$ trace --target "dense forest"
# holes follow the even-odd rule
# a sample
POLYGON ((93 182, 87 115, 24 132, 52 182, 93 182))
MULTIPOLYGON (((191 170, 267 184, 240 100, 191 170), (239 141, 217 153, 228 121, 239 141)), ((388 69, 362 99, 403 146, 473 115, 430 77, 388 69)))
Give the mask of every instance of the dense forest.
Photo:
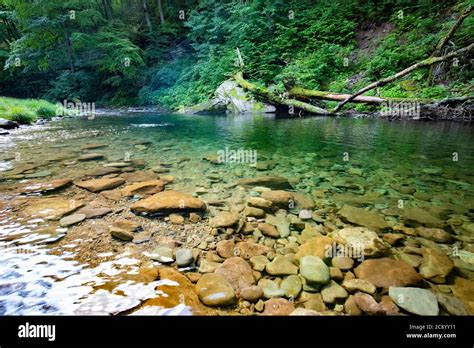
MULTIPOLYGON (((211 97, 217 87, 236 72, 236 47, 240 50, 244 61, 246 78, 277 93, 283 93, 292 86, 342 93, 352 93, 374 81, 390 76, 415 63, 432 55, 438 42, 446 35, 469 5, 469 1, 401 0, 365 1, 267 0, 232 1, 153 0, 0 0, 0 91, 0 95, 21 98, 43 98, 51 101, 76 100, 95 102, 100 106, 155 105, 173 109, 198 103, 211 97)), ((472 92, 473 70, 469 54, 438 64, 435 69, 426 68, 417 70, 404 78, 367 93, 390 97, 444 98, 466 95, 472 92)), ((440 52, 444 54, 472 44, 473 16, 466 18, 440 52)), ((352 107, 363 110, 369 106, 359 104, 352 107)), ((336 102, 328 101, 324 107, 336 106, 336 102)))

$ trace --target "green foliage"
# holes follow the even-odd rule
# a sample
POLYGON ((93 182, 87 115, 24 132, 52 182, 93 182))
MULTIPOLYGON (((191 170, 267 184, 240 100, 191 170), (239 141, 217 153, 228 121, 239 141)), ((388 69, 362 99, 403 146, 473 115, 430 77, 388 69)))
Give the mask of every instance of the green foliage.
POLYGON ((0 97, 0 117, 8 119, 23 124, 30 124, 40 118, 48 119, 55 116, 57 108, 55 105, 47 101, 38 99, 20 99, 5 97, 0 97))
MULTIPOLYGON (((38 97, 56 101, 76 99, 106 105, 156 104, 171 108, 191 105, 209 99, 217 87, 236 72, 236 47, 240 49, 245 63, 244 72, 246 78, 259 85, 269 86, 276 93, 283 93, 293 85, 344 93, 352 93, 374 81, 393 74, 430 55, 437 43, 454 23, 458 14, 468 6, 469 1, 399 0, 362 1, 358 0, 221 0, 180 0, 163 2, 165 23, 161 23, 157 1, 146 0, 151 29, 148 24, 141 1, 119 0, 34 0, 0 0, 0 64, 6 68, 0 71, 0 94, 21 97, 38 97), (386 24, 392 29, 384 32, 376 31, 386 24)), ((439 98, 467 93, 474 77, 468 56, 461 59, 458 67, 447 66, 442 76, 443 86, 426 86, 428 68, 409 75, 416 87, 409 91, 398 81, 379 89, 382 96, 439 98)), ((471 44, 474 19, 468 17, 449 44, 455 48, 471 44)), ((356 109, 361 110, 367 107, 356 105, 356 109)), ((366 95, 374 95, 377 91, 370 91, 366 95)))

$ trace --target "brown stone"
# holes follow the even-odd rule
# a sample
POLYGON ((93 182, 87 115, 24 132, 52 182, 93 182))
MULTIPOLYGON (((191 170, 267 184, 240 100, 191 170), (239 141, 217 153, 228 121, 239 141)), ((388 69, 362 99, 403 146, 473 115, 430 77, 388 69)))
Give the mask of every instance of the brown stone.
POLYGON ((235 253, 235 244, 233 240, 220 240, 216 245, 216 250, 219 256, 223 258, 230 258, 236 256, 235 253))
POLYGON ((259 223, 257 227, 262 233, 263 235, 274 238, 278 238, 281 236, 280 235, 276 227, 271 224, 267 223, 259 223))
POLYGON ((226 260, 216 269, 215 273, 223 275, 226 280, 233 286, 234 290, 239 291, 242 289, 255 284, 255 278, 254 280, 252 269, 248 263, 243 259, 239 257, 234 257, 226 260))
POLYGON ((354 295, 354 299, 356 304, 359 309, 367 314, 372 315, 383 315, 384 313, 383 309, 381 307, 375 300, 371 295, 365 293, 359 292, 358 292, 354 295))
POLYGON ((192 211, 206 211, 206 205, 204 201, 193 197, 191 195, 174 191, 163 191, 135 203, 131 206, 131 210, 135 213, 166 213, 192 211))
POLYGON ((432 240, 436 242, 443 243, 448 243, 452 240, 452 236, 447 232, 442 229, 438 228, 417 227, 415 230, 418 236, 432 240))
POLYGON ((121 192, 124 197, 128 197, 136 195, 147 196, 155 194, 164 190, 165 183, 161 180, 149 180, 151 181, 136 182, 132 184, 128 185, 121 189, 121 192))
POLYGON ((419 272, 422 277, 436 283, 445 283, 445 278, 453 269, 454 265, 448 256, 437 251, 433 249, 424 248, 422 249, 423 257, 423 261, 419 268, 419 272))
POLYGON ((217 228, 230 227, 238 223, 240 218, 238 213, 236 212, 220 211, 215 217, 210 220, 210 226, 214 228, 217 228))
POLYGON ((294 305, 289 301, 285 299, 279 298, 273 298, 265 302, 265 307, 263 312, 262 315, 273 316, 281 316, 290 315, 295 309, 294 305))
POLYGON ((264 192, 261 194, 261 198, 262 198, 269 201, 274 205, 284 208, 288 208, 290 203, 293 201, 293 194, 289 192, 281 190, 276 190, 274 191, 268 191, 264 192))
POLYGON ((388 258, 382 258, 380 259, 371 259, 363 262, 354 270, 357 278, 366 280, 373 284, 377 287, 388 288, 391 286, 399 287, 403 287, 417 284, 422 280, 421 276, 417 273, 415 269, 405 262, 388 258))
POLYGON ((271 250, 267 246, 249 241, 245 241, 247 242, 238 242, 237 247, 239 252, 239 256, 247 260, 251 259, 251 258, 256 256, 263 255, 270 251, 271 250))
POLYGON ((53 180, 48 182, 40 183, 33 183, 35 184, 30 183, 20 188, 20 192, 23 193, 31 193, 36 192, 40 193, 45 192, 58 190, 67 187, 73 182, 69 179, 56 179, 58 180, 53 180))
POLYGON ((299 247, 297 252, 294 258, 298 261, 304 256, 310 255, 320 257, 318 258, 324 259, 332 256, 331 253, 334 241, 332 238, 325 236, 318 236, 310 239, 299 247))
POLYGON ((126 180, 119 178, 113 178, 109 179, 95 179, 83 181, 75 182, 74 184, 79 187, 95 193, 100 192, 105 190, 109 190, 119 186, 126 182, 124 181, 126 180))

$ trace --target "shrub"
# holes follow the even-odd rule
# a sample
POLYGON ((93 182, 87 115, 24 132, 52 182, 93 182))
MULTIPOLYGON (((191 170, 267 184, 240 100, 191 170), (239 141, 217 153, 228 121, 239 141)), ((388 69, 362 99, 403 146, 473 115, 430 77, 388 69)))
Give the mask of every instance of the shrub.
POLYGON ((49 119, 55 116, 56 116, 56 111, 53 109, 49 107, 41 107, 36 110, 36 114, 40 117, 45 119, 49 119))

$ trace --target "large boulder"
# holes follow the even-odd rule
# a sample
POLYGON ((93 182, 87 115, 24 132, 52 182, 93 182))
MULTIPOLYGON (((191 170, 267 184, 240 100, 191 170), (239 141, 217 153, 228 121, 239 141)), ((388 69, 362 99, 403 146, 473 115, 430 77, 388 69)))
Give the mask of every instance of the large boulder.
POLYGON ((355 270, 356 278, 366 280, 377 287, 381 287, 386 289, 392 286, 401 287, 418 284, 423 278, 417 273, 415 269, 405 262, 388 258, 382 258, 380 259, 372 259, 362 262, 355 270))
POLYGON ((19 127, 19 125, 17 122, 8 120, 1 118, 0 119, 0 129, 14 129, 19 127))
POLYGON ((164 191, 138 201, 131 206, 131 210, 135 213, 165 214, 176 212, 201 211, 206 211, 206 203, 203 201, 188 194, 172 191, 164 191))

